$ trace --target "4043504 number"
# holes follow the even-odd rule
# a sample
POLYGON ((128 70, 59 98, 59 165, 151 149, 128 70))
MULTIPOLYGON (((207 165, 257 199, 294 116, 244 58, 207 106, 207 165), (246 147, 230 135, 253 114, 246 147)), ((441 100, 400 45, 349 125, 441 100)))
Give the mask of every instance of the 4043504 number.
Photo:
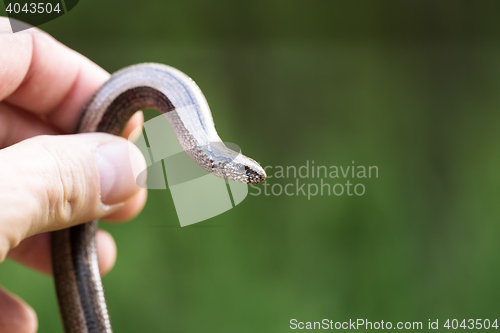
POLYGON ((54 6, 50 3, 25 3, 22 5, 19 3, 9 3, 5 11, 9 13, 16 13, 14 14, 22 13, 41 14, 45 13, 49 14, 53 12, 60 13, 61 11, 59 2, 54 6))

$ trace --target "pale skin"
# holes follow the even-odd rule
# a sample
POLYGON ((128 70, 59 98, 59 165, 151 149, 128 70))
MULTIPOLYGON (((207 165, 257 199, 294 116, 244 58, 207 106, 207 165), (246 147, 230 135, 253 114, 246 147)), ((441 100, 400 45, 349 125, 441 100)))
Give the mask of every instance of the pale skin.
MULTIPOLYGON (((90 60, 63 45, 48 35, 36 29, 30 29, 24 32, 12 34, 8 20, 0 17, 0 185, 0 262, 8 258, 45 274, 51 274, 50 237, 49 231, 61 229, 102 217, 107 221, 124 221, 135 217, 145 205, 147 192, 137 186, 131 177, 117 177, 111 185, 108 180, 106 193, 101 193, 101 183, 94 155, 96 148, 108 144, 129 145, 125 139, 105 134, 91 134, 65 135, 73 132, 81 110, 87 100, 99 86, 109 78, 109 74, 90 60)), ((4 289, 0 289, 0 332, 23 333, 37 332, 37 318, 32 308, 19 298, 4 289)), ((110 234, 100 230, 97 236, 97 244, 100 270, 104 275, 112 268, 116 257, 116 246, 110 234)), ((131 118, 122 136, 127 138, 131 131, 143 122, 142 112, 138 112, 131 118)), ((119 170, 119 175, 130 174, 131 170, 119 170)))

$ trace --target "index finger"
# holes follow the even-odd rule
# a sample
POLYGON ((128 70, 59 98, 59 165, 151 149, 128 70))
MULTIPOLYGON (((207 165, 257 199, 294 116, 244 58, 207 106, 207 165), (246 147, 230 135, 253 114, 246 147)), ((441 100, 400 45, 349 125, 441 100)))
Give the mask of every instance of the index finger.
POLYGON ((13 34, 7 18, 0 18, 0 99, 38 115, 44 115, 54 125, 64 132, 68 133, 73 132, 80 113, 85 103, 100 85, 109 78, 109 74, 87 58, 65 46, 47 34, 35 28, 29 29, 24 32, 13 34))

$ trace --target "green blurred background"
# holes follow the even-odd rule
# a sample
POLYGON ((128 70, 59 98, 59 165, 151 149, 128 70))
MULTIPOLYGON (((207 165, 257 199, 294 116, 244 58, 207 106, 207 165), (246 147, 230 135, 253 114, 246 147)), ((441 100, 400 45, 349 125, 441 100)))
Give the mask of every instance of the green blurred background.
MULTIPOLYGON (((180 228, 169 191, 150 191, 147 207, 134 221, 121 225, 101 225, 115 236, 119 255, 115 268, 103 279, 115 332, 288 332, 292 317, 302 321, 365 319, 373 321, 422 321, 425 328, 429 319, 499 318, 500 245, 500 129, 500 1, 253 1, 108 1, 82 0, 75 10, 40 27, 111 72, 131 64, 150 61, 174 65, 195 79, 209 101, 221 138, 241 145, 243 152, 265 165, 304 165, 308 159, 318 165, 377 165, 380 178, 361 181, 366 187, 365 196, 317 196, 308 200, 303 196, 250 196, 235 209, 196 225, 180 228)), ((32 305, 39 315, 39 332, 62 332, 52 279, 8 261, 0 266, 0 282, 32 305)), ((288 179, 268 179, 268 184, 296 182, 288 179)))

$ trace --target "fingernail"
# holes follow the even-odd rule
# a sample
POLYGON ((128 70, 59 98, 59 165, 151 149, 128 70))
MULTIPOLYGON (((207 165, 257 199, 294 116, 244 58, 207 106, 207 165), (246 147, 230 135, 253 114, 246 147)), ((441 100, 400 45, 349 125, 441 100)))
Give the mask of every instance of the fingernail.
POLYGON ((94 155, 99 172, 100 180, 101 201, 108 205, 123 202, 134 195, 140 188, 136 183, 131 163, 138 164, 144 169, 146 168, 146 163, 142 154, 138 148, 132 144, 124 140, 119 140, 100 146, 96 149, 94 155))

